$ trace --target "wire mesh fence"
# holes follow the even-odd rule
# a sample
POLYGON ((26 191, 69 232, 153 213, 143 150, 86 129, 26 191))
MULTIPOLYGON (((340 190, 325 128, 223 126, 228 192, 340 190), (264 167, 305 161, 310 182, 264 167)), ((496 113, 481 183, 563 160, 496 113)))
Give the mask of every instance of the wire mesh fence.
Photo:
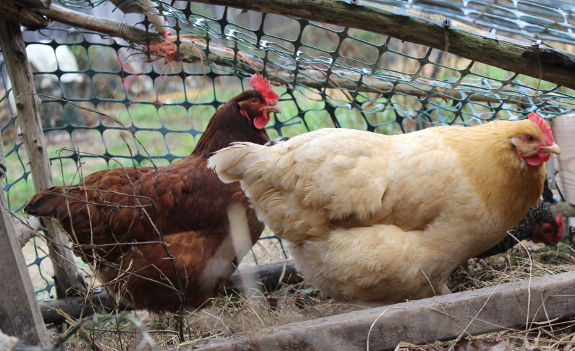
POLYGON ((404 1, 374 0, 365 3, 368 7, 372 3, 400 6, 442 15, 491 31, 500 31, 510 34, 515 34, 533 40, 553 41, 571 44, 575 38, 575 8, 571 2, 550 0, 544 1, 508 1, 486 0, 479 1, 439 0, 418 0, 404 1))
MULTIPOLYGON (((388 134, 405 133, 430 126, 452 124, 473 125, 494 119, 521 119, 534 110, 548 118, 572 111, 575 105, 573 90, 545 81, 456 56, 443 51, 371 32, 295 18, 217 6, 177 1, 172 3, 157 2, 156 9, 167 16, 163 26, 154 26, 144 14, 137 15, 140 21, 121 24, 124 29, 145 31, 149 37, 133 42, 78 27, 49 28, 24 32, 38 96, 42 101, 40 113, 56 184, 76 185, 84 176, 98 170, 123 166, 165 165, 190 154, 207 123, 218 107, 248 87, 247 80, 255 70, 261 72, 275 82, 287 82, 274 88, 280 96, 279 106, 283 114, 273 116, 267 127, 271 138, 295 135, 325 127, 346 127, 388 134), (159 28, 164 28, 160 43, 153 34, 159 28)), ((379 1, 359 2, 360 6, 394 5, 443 14, 489 30, 494 29, 528 40, 552 40, 555 48, 573 52, 573 9, 571 5, 557 2, 509 2, 379 1)), ((26 151, 19 130, 14 99, 3 59, 0 92, 0 124, 8 168, 4 189, 11 211, 19 213, 33 191, 26 151)), ((39 297, 53 296, 49 262, 39 239, 24 248, 39 297)), ((252 256, 245 265, 287 257, 280 242, 268 232, 254 247, 252 256)), ((92 8, 103 2, 61 1, 70 8, 92 8)))

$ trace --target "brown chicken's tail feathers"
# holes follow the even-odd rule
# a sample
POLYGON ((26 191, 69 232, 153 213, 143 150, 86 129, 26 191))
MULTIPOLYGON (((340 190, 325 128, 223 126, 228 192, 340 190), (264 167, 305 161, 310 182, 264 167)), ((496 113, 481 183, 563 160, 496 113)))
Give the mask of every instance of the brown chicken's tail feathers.
POLYGON ((228 183, 242 180, 248 167, 260 159, 260 152, 266 149, 268 147, 262 145, 246 142, 238 142, 216 152, 208 159, 208 167, 212 169, 217 173, 219 177, 224 183, 228 183))
POLYGON ((43 216, 49 216, 56 217, 59 208, 61 204, 64 200, 63 191, 62 187, 58 186, 54 186, 43 190, 34 195, 28 202, 24 208, 25 213, 38 217, 43 216))

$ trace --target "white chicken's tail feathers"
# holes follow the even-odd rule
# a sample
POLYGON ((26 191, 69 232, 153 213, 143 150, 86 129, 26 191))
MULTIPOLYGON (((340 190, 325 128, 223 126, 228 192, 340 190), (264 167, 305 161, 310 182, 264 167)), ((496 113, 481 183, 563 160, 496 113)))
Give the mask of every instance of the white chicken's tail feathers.
POLYGON ((266 148, 266 146, 247 142, 237 142, 228 147, 227 147, 216 152, 208 159, 208 167, 212 169, 217 173, 219 177, 224 183, 228 183, 242 180, 245 172, 251 164, 259 160, 260 156, 258 155, 261 150, 266 148))

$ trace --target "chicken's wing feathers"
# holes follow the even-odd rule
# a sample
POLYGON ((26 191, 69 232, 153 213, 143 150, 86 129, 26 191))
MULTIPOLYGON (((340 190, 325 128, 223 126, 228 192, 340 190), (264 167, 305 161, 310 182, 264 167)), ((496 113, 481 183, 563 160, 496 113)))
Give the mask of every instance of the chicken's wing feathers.
POLYGON ((386 140, 380 135, 355 130, 333 129, 325 129, 295 137, 283 143, 270 147, 244 143, 240 143, 219 151, 209 159, 209 167, 213 168, 224 181, 241 180, 243 188, 248 196, 254 200, 256 212, 268 225, 281 219, 291 218, 293 228, 285 230, 286 233, 320 227, 324 228, 331 221, 367 221, 382 210, 382 200, 386 187, 386 163, 374 164, 372 158, 377 149, 385 148, 386 140), (321 225, 309 222, 310 218, 320 219, 326 222, 321 225), (347 139, 355 139, 353 145, 343 142, 347 139), (318 216, 310 216, 310 211, 314 212, 318 216), (373 147, 377 143, 380 147, 373 147))

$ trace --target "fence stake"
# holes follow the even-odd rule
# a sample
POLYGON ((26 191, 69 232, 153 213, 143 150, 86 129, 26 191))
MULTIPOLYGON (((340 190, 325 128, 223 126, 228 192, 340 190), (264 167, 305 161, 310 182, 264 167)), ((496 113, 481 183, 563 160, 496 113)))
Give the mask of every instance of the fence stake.
MULTIPOLYGON (((18 121, 21 128, 32 172, 35 190, 38 191, 49 187, 54 184, 38 111, 39 99, 36 94, 31 71, 26 54, 24 41, 19 23, 0 19, 0 43, 12 85, 17 108, 18 121)), ((56 290, 59 299, 76 290, 85 290, 86 286, 83 278, 75 267, 73 255, 68 245, 68 241, 65 235, 59 231, 57 225, 51 220, 46 218, 42 220, 49 238, 49 254, 54 266, 56 290)))
MULTIPOLYGON (((4 193, 0 191, 0 248, 0 292, 0 330, 8 335, 18 337, 22 343, 32 345, 47 346, 49 341, 47 331, 42 318, 30 276, 28 272, 21 248, 16 236, 11 216, 8 209, 4 193)), ((0 135, 0 179, 4 177, 6 169, 2 140, 0 135)))

